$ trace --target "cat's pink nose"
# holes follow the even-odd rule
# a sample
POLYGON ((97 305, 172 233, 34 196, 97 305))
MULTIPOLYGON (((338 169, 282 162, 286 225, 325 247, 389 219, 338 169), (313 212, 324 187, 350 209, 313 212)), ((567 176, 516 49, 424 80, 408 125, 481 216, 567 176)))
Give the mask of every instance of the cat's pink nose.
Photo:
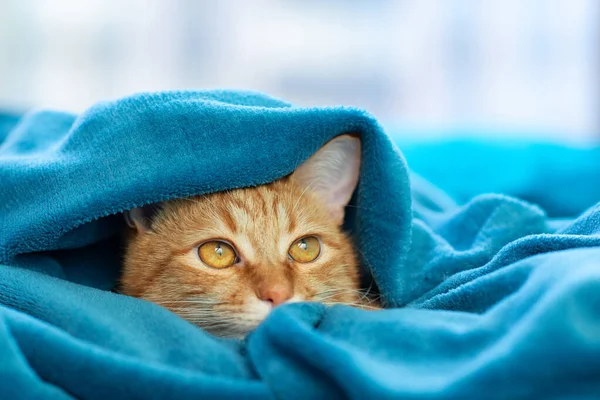
POLYGON ((290 289, 287 285, 276 284, 266 287, 259 292, 259 298, 262 300, 267 301, 272 303, 273 307, 277 306, 283 303, 292 297, 291 287, 290 289))

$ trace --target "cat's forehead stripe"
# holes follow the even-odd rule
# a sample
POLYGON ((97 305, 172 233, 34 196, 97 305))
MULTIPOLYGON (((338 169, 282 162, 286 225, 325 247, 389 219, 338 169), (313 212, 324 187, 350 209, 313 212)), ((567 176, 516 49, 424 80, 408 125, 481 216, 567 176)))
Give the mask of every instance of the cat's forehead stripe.
POLYGON ((225 225, 228 230, 232 233, 236 233, 237 231, 237 225, 232 214, 229 209, 226 209, 225 212, 220 213, 221 218, 225 225))
POLYGON ((181 215, 195 225, 193 229, 193 241, 221 238, 231 241, 238 250, 240 256, 250 262, 258 262, 265 265, 279 263, 286 260, 289 246, 297 239, 305 235, 314 234, 320 235, 323 244, 329 243, 327 230, 323 231, 323 225, 320 218, 316 219, 314 200, 309 193, 289 184, 289 180, 285 184, 277 182, 271 185, 228 191, 199 197, 197 203, 185 202, 185 209, 194 211, 194 213, 181 215), (201 208, 196 206, 202 204, 201 208))
POLYGON ((254 191, 255 196, 255 200, 262 209, 263 216, 268 214, 268 210, 267 205, 265 198, 266 196, 273 197, 269 190, 265 187, 259 187, 258 190, 254 191))

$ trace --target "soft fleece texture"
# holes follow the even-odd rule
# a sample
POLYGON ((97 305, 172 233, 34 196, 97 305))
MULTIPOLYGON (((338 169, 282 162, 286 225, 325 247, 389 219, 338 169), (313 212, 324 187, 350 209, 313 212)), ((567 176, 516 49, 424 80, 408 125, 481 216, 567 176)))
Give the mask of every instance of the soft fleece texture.
MULTIPOLYGON (((480 195, 460 204, 418 176, 410 177, 404 158, 373 117, 360 110, 345 108, 299 108, 257 93, 226 91, 143 94, 97 105, 80 116, 54 112, 31 112, 18 121, 4 118, 0 144, 0 398, 46 399, 281 398, 287 399, 382 398, 582 398, 600 395, 600 203, 571 218, 551 219, 538 206, 500 194, 480 195), (365 266, 370 268, 389 310, 374 312, 308 303, 280 306, 244 341, 217 339, 154 304, 109 292, 119 273, 119 244, 115 234, 122 228, 121 210, 171 198, 270 182, 289 173, 331 138, 347 132, 361 133, 363 158, 360 183, 347 219, 365 266)), ((573 183, 597 174, 599 163, 577 163, 582 159, 573 158, 573 183)), ((576 191, 561 198, 579 208, 584 203, 576 191)), ((516 179, 520 172, 508 167, 502 181, 516 179)), ((445 160, 458 165, 466 158, 447 155, 445 160)), ((597 180, 589 180, 589 187, 600 185, 597 180)), ((469 173, 461 179, 469 186, 469 173)))

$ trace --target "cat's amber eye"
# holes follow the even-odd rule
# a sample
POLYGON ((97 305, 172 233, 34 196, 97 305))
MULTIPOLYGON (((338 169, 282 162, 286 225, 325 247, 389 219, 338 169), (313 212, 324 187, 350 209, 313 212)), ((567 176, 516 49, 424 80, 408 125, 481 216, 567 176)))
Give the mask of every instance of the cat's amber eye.
POLYGON ((202 262, 210 267, 220 269, 229 267, 235 264, 238 260, 237 254, 232 246, 225 242, 216 240, 203 243, 203 244, 198 247, 198 255, 202 262))
POLYGON ((296 261, 302 263, 306 263, 311 262, 318 258, 320 254, 321 250, 320 243, 318 238, 314 236, 308 236, 299 239, 294 242, 290 247, 288 253, 291 258, 296 261))

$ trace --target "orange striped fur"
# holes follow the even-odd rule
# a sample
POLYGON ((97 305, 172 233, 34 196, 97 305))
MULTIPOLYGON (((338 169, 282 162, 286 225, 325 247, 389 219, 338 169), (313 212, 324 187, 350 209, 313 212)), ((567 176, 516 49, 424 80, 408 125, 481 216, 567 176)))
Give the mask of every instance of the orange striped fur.
POLYGON ((245 188, 165 202, 153 218, 149 229, 129 229, 120 291, 125 294, 145 299, 163 306, 212 333, 222 336, 243 336, 263 320, 271 310, 272 304, 261 299, 260 292, 266 288, 277 287, 286 294, 287 302, 304 301, 318 301, 327 304, 340 303, 368 308, 359 289, 359 278, 357 258, 350 239, 342 230, 339 221, 317 193, 299 182, 292 175, 271 183, 253 188, 245 188), (198 255, 198 245, 212 239, 222 240, 234 246, 240 261, 229 268, 215 269, 203 264, 198 255), (301 264, 288 257, 288 249, 295 240, 308 235, 319 237, 322 252, 315 261, 301 264))

